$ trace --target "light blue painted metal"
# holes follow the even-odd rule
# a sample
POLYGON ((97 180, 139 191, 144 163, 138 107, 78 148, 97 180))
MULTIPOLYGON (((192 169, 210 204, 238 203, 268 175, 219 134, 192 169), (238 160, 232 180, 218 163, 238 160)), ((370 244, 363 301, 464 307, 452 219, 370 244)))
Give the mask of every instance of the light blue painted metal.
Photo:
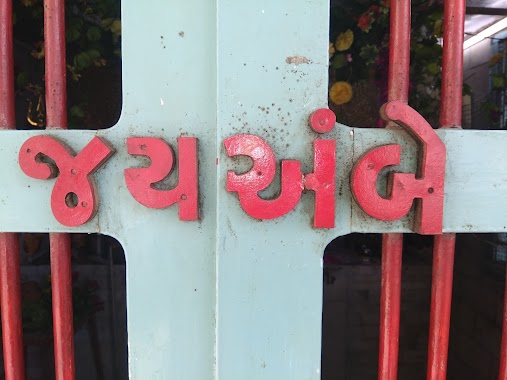
MULTIPOLYGON (((313 208, 309 200, 284 218, 267 222, 259 222, 248 217, 240 207, 236 195, 224 192, 226 169, 233 167, 224 150, 220 148, 219 155, 220 168, 218 181, 217 292, 217 374, 219 379, 230 380, 243 378, 256 379, 320 379, 320 362, 322 303, 322 268, 321 259, 326 233, 310 229, 313 208)), ((312 160, 311 142, 316 136, 307 126, 308 115, 314 110, 327 105, 328 19, 329 6, 326 1, 244 1, 227 0, 218 2, 218 113, 219 141, 238 133, 252 133, 265 137, 279 157, 303 159, 303 170, 310 171, 312 160), (309 63, 294 64, 290 61, 309 63)))
MULTIPOLYGON (((409 232, 412 215, 390 224, 366 217, 350 197, 349 174, 355 160, 371 147, 399 142, 404 152, 402 169, 415 171, 415 142, 401 130, 355 129, 340 125, 324 137, 337 139, 337 190, 336 229, 318 230, 311 228, 313 196, 305 193, 295 210, 282 218, 261 222, 246 216, 235 195, 225 191, 226 170, 248 168, 248 159, 229 160, 221 144, 224 139, 238 133, 254 133, 266 138, 279 159, 301 159, 304 173, 312 170, 312 141, 318 136, 306 126, 311 111, 327 106, 328 4, 325 0, 259 1, 233 0, 155 0, 148 4, 126 0, 123 4, 123 112, 117 126, 105 131, 2 131, 0 151, 2 187, 0 191, 0 231, 44 231, 99 232, 116 237, 126 251, 130 375, 132 379, 266 379, 319 379, 322 296, 322 255, 325 246, 335 237, 355 232, 409 232), (37 181, 22 174, 17 161, 18 149, 28 137, 39 134, 57 136, 78 152, 97 134, 117 149, 115 154, 95 175, 100 200, 98 215, 83 227, 65 228, 52 217, 49 200, 54 181, 37 181), (176 205, 164 210, 148 209, 136 202, 126 188, 122 170, 147 164, 141 159, 127 155, 126 138, 130 136, 160 136, 173 146, 181 133, 199 137, 200 222, 179 222, 176 205)), ((479 231, 484 232, 506 231, 504 220, 507 210, 507 169, 505 165, 507 136, 503 132, 437 131, 448 147, 444 231, 455 232, 479 231)), ((270 196, 278 191, 277 182, 265 194, 270 196)))

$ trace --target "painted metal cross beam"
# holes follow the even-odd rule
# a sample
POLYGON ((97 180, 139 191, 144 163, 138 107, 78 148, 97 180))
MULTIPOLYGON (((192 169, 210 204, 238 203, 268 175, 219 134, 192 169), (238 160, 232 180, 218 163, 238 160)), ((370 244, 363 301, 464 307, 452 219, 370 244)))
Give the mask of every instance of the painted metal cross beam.
MULTIPOLYGON (((208 217, 209 210, 217 207, 214 191, 218 190, 228 207, 220 213, 239 213, 244 221, 256 225, 260 220, 264 223, 293 224, 290 213, 296 214, 302 227, 312 231, 314 211, 307 208, 316 202, 298 189, 296 202, 280 210, 270 205, 270 195, 255 195, 259 202, 249 205, 248 191, 258 194, 272 182, 276 183, 273 192, 282 191, 278 199, 283 200, 286 187, 303 186, 299 175, 299 183, 291 184, 282 166, 282 173, 271 166, 269 178, 260 175, 247 159, 230 159, 234 156, 250 156, 260 161, 268 155, 274 160, 289 162, 282 156, 294 144, 285 132, 268 132, 269 137, 261 138, 262 134, 253 127, 248 129, 249 134, 225 135, 222 145, 218 140, 211 146, 202 142, 202 133, 195 131, 192 138, 170 133, 173 128, 169 124, 158 133, 152 128, 143 129, 145 138, 133 138, 122 122, 113 128, 101 131, 2 131, 3 142, 0 151, 3 181, 0 208, 3 217, 0 221, 1 231, 45 231, 100 232, 115 235, 126 208, 135 209, 138 216, 149 222, 153 216, 163 212, 171 225, 187 220, 199 224, 208 217), (154 190, 150 184, 162 181, 175 166, 174 161, 179 165, 178 174, 172 173, 172 182, 178 184, 174 190, 154 190), (35 157, 41 153, 55 161, 59 170, 51 174, 47 164, 41 163, 35 157), (249 170, 263 179, 227 179, 234 173, 249 170), (234 151, 233 144, 262 150, 261 159, 251 153, 234 151), (77 184, 71 183, 76 171, 82 172, 87 166, 83 180, 94 179, 95 184, 83 184, 77 177, 77 184), (65 194, 76 194, 81 204, 66 206, 65 194), (246 191, 246 202, 230 193, 246 191), (74 160, 66 147, 78 153, 74 160), (171 147, 177 148, 177 158, 173 158, 171 147), (29 219, 26 212, 20 212, 24 208, 31 211, 29 219), (248 190, 237 189, 238 182, 248 190), (213 174, 213 185, 206 180, 213 174), (194 189, 188 189, 188 183, 194 183, 194 189), (283 182, 278 184, 274 172, 283 182), (32 179, 54 179, 41 182, 32 179), (151 159, 142 161, 140 155, 151 159)), ((299 167, 312 165, 314 141, 332 141, 336 143, 332 160, 336 167, 333 197, 328 204, 332 212, 332 224, 315 227, 329 228, 328 236, 339 236, 353 232, 413 232, 413 224, 418 218, 410 211, 414 198, 408 199, 400 215, 391 218, 386 205, 404 197, 393 195, 392 200, 385 199, 386 178, 393 173, 416 173, 420 148, 409 134, 402 129, 350 128, 339 124, 323 139, 304 126, 306 117, 298 123, 302 128, 301 136, 308 137, 307 146, 297 155, 291 156, 299 167), (388 163, 373 170, 363 170, 357 167, 374 159, 371 149, 385 150, 389 145, 400 151, 400 165, 388 163), (367 202, 377 196, 383 203, 367 202), (361 207, 364 202, 372 206, 361 207)), ((444 198, 442 232, 501 232, 507 229, 502 217, 507 211, 507 168, 493 165, 507 158, 507 135, 502 131, 469 131, 448 129, 434 131, 435 136, 447 149, 447 158, 438 163, 445 171, 444 198)), ((428 154, 429 163, 438 158, 428 154)), ((430 193, 435 189, 428 185, 430 193)))
MULTIPOLYGON (((370 198, 387 186, 385 180, 376 181, 376 174, 385 179, 388 171, 417 174, 423 161, 435 170, 443 170, 442 160, 432 161, 435 155, 421 157, 422 149, 405 129, 350 128, 339 124, 320 135, 308 127, 309 116, 327 104, 328 1, 305 1, 170 0, 154 2, 148 7, 140 2, 124 2, 122 13, 123 35, 123 110, 116 127, 99 131, 6 131, 1 133, 0 232, 97 232, 117 237, 126 251, 130 374, 132 379, 319 379, 322 296, 322 255, 325 246, 335 237, 353 232, 412 232, 418 219, 411 208, 413 197, 403 202, 408 213, 388 221, 370 216, 378 211, 367 207, 370 198), (261 146, 273 156, 265 163, 270 172, 254 171, 252 175, 270 175, 274 184, 241 202, 241 188, 234 180, 252 168, 252 160, 241 156, 245 144, 234 145, 239 137, 258 141, 250 153, 261 146), (284 164, 274 172, 273 162, 290 159, 287 166, 294 174, 293 199, 280 216, 248 215, 248 200, 268 200, 285 190, 284 164), (316 151, 327 151, 324 161, 333 164, 333 190, 334 209, 324 208, 313 193, 321 194, 316 151), (388 163, 389 154, 400 151, 399 164, 382 171, 374 163, 388 163), (39 152, 54 159, 59 171, 53 171, 36 157, 39 152), (352 193, 354 180, 363 185, 369 181, 369 193, 352 193), (176 169, 161 188, 150 184, 164 178, 174 165, 176 169), (377 149, 384 146, 399 146, 386 156, 377 149), (327 141, 317 150, 316 140, 327 141)), ((437 185, 421 182, 413 175, 398 176, 398 184, 423 199, 443 189, 443 220, 435 219, 444 232, 499 232, 507 230, 507 166, 507 134, 497 131, 440 130, 432 132, 445 148, 445 179, 436 175, 437 185)))

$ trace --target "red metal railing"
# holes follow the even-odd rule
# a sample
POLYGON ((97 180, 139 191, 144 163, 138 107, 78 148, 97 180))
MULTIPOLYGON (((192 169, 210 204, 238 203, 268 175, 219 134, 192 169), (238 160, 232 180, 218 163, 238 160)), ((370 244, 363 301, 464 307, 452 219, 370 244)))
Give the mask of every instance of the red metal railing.
MULTIPOLYGON (((445 234, 435 237, 431 304, 427 378, 431 380, 446 379, 454 258, 455 234, 445 234)), ((402 242, 403 238, 401 234, 385 234, 383 238, 380 325, 379 369, 378 378, 384 380, 397 380, 399 338, 402 242)), ((442 78, 441 121, 441 128, 451 128, 460 126, 462 109, 463 59, 463 49, 465 0, 447 0, 444 4, 444 36, 442 78)), ((396 100, 408 102, 410 43, 410 0, 396 0, 391 2, 389 93, 389 101, 396 100)), ((507 349, 503 348, 504 352, 502 364, 507 356, 507 349)), ((507 345, 507 333, 503 333, 505 337, 503 347, 507 345)), ((502 379, 507 379, 507 371, 502 379)), ((507 308, 505 322, 507 326, 507 308)))
POLYGON ((54 345, 56 380, 74 380, 75 376, 74 351, 73 322, 72 297, 72 278, 71 267, 70 236, 66 234, 51 233, 50 238, 51 272, 52 286, 52 300, 54 335, 54 345))
POLYGON ((427 380, 446 380, 450 319, 454 260, 455 234, 444 234, 435 237, 433 261, 431 301, 430 325, 428 351, 427 380))
POLYGON ((397 379, 398 363, 399 336, 400 322, 400 304, 401 282, 402 254, 403 238, 403 234, 384 234, 382 245, 382 274, 380 309, 380 334, 379 357, 379 368, 378 376, 379 380, 397 379))
MULTIPOLYGON (((455 244, 455 234, 444 234, 435 237, 434 248, 431 300, 430 327, 429 335, 427 377, 428 380, 446 380, 451 308, 455 244)), ((444 15, 442 79, 440 128, 455 128, 461 126, 462 108, 463 62, 464 21, 466 4, 464 0, 446 0, 444 4, 444 15)))
MULTIPOLYGON (((16 234, 8 233, 1 233, 0 238, 0 295, 5 378, 7 380, 25 380, 22 330, 21 306, 20 271, 18 238, 16 234)), ((15 129, 14 84, 13 41, 12 6, 12 0, 2 0, 0 6, 0 129, 15 129)))
POLYGON ((506 283, 504 292, 504 299, 503 320, 502 327, 503 329, 502 334, 501 345, 500 362, 500 366, 498 380, 507 380, 507 275, 506 277, 506 283))
MULTIPOLYGON (((53 319, 56 380, 73 380, 75 376, 73 325, 72 294, 72 280, 70 238, 68 234, 52 233, 50 237, 50 245, 53 319)), ((47 128, 56 129, 67 129, 67 116, 66 103, 67 99, 66 86, 66 56, 65 33, 65 0, 44 0, 45 73, 46 91, 46 120, 47 128)))
MULTIPOLYGON (((397 380, 399 341, 401 282, 403 238, 403 234, 384 234, 382 246, 382 272, 380 310, 380 331, 378 380, 397 380)), ((397 0, 391 2, 390 23, 388 95, 388 101, 398 100, 408 104, 409 86, 410 46, 410 29, 411 9, 410 0, 397 0)))

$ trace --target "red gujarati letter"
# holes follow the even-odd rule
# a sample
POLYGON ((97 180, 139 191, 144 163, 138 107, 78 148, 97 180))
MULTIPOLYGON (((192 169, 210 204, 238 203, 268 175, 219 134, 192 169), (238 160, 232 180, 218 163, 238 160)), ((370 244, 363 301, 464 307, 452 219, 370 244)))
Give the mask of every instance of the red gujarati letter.
POLYGON ((260 137, 247 134, 240 134, 226 139, 224 143, 228 156, 232 157, 242 155, 250 157, 253 161, 253 168, 246 173, 238 175, 233 171, 227 171, 227 191, 238 193, 239 201, 244 211, 255 219, 265 220, 277 218, 286 214, 295 208, 300 199, 303 188, 303 179, 300 162, 295 160, 282 160, 281 169, 281 193, 276 199, 261 199, 257 193, 267 188, 274 179, 276 171, 276 160, 271 148, 268 143, 260 137))
POLYGON ((22 146, 19 153, 19 164, 23 172, 30 177, 44 180, 57 177, 51 196, 51 208, 56 219, 63 225, 71 227, 79 226, 87 222, 95 215, 98 205, 95 183, 92 174, 115 152, 99 138, 95 137, 87 144, 79 154, 74 155, 71 150, 55 138, 47 136, 36 136, 28 139, 22 146), (43 162, 44 157, 51 159, 55 164, 48 162, 43 162))
POLYGON ((151 165, 146 168, 133 168, 125 169, 124 173, 127 186, 131 194, 138 202, 147 207, 156 209, 169 207, 175 203, 179 203, 179 220, 192 221, 198 220, 198 174, 197 151, 197 138, 189 137, 178 137, 178 184, 175 188, 168 190, 155 189, 151 186, 165 178, 172 172, 174 161, 174 155, 172 149, 163 139, 147 137, 140 138, 127 138, 128 154, 133 155, 147 156, 151 161, 151 165))
POLYGON ((398 173, 390 174, 388 181, 387 199, 379 196, 376 188, 376 184, 379 173, 384 167, 392 165, 399 165, 401 156, 401 146, 396 144, 377 147, 364 154, 354 166, 351 177, 351 185, 353 196, 360 207, 369 215, 382 220, 390 221, 400 219, 410 211, 413 201, 416 200, 414 231, 421 234, 442 234, 446 149, 444 144, 430 125, 422 116, 409 106, 399 101, 392 101, 383 106, 381 110, 384 119, 395 122, 401 126, 417 139, 421 149, 421 153, 419 157, 417 173, 398 173))
MULTIPOLYGON (((304 175, 304 186, 306 190, 310 190, 315 191, 314 227, 319 228, 335 228, 335 194, 336 182, 335 178, 336 164, 336 141, 328 140, 318 139, 314 141, 314 172, 304 175)), ((329 132, 334 128, 336 121, 336 116, 332 110, 325 108, 314 111, 310 117, 309 122, 312 129, 318 133, 324 133, 329 132)))
POLYGON ((314 141, 314 172, 304 175, 304 186, 306 190, 311 190, 315 192, 314 223, 314 227, 319 228, 334 228, 335 224, 335 190, 336 186, 335 182, 336 154, 336 142, 333 140, 325 140, 319 139, 314 141))

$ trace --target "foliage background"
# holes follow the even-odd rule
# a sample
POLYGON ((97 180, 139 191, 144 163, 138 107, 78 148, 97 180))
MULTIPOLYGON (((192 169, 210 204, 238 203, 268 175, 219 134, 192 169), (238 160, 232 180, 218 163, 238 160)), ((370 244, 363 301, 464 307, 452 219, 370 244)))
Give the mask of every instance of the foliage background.
MULTIPOLYGON (((112 126, 119 116, 121 104, 121 39, 120 0, 66 0, 67 75, 69 128, 85 128, 94 129, 112 126)), ((18 124, 18 128, 45 128, 44 89, 43 0, 14 0, 15 65, 18 124)))
MULTIPOLYGON (((378 111, 381 105, 387 101, 389 22, 390 4, 389 0, 375 0, 364 2, 342 1, 331 8, 330 33, 330 105, 337 115, 338 121, 352 126, 363 127, 383 126, 383 122, 379 120, 378 111), (344 98, 335 98, 336 83, 349 83, 353 89, 350 99, 343 103, 344 98), (344 33, 353 34, 353 41, 347 49, 342 49, 348 45, 343 43, 344 33)), ((442 49, 441 43, 443 11, 443 0, 412 0, 410 87, 409 104, 424 116, 433 127, 438 127, 440 100, 442 49)))

